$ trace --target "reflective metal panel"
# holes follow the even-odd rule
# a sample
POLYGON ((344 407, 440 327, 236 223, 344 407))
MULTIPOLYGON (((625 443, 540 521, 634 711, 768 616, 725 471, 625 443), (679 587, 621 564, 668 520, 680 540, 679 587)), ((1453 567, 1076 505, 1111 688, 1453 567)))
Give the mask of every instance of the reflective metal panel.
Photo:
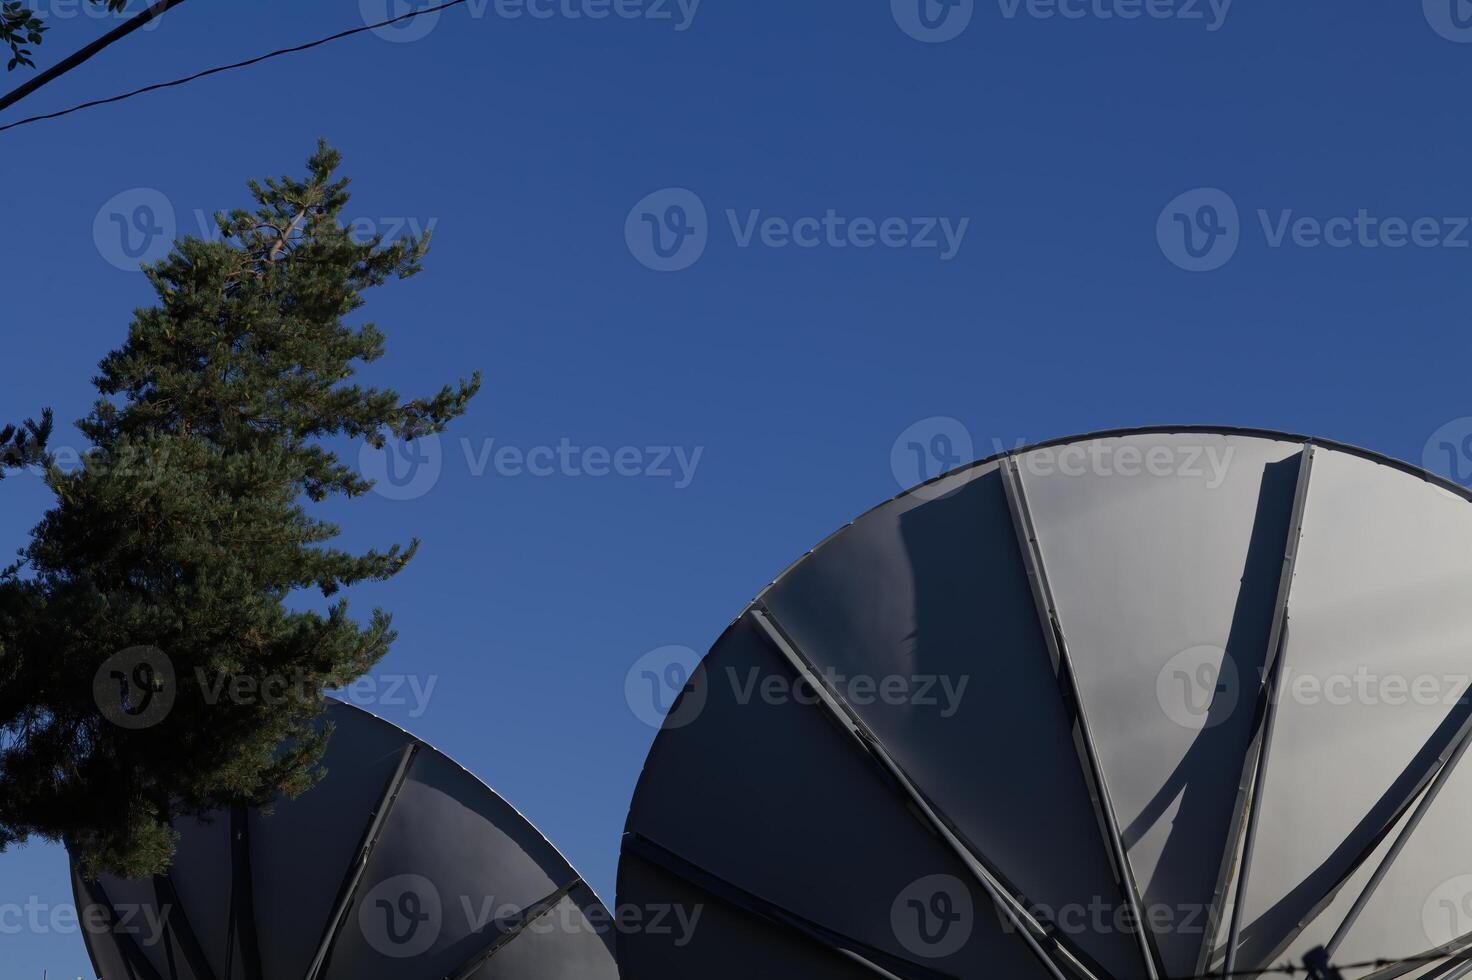
POLYGON ((1472 643, 1472 508, 1465 499, 1390 467, 1349 453, 1321 449, 1316 456, 1291 596, 1277 727, 1260 807, 1262 827, 1245 904, 1240 966, 1265 965, 1283 952, 1301 923, 1312 918, 1410 805, 1461 727, 1468 709, 1456 703, 1466 688, 1472 643))
POLYGON ((1346 962, 1385 957, 1413 957, 1472 938, 1472 836, 1469 832, 1469 817, 1472 813, 1472 769, 1464 757, 1409 838, 1344 940, 1338 957, 1346 962))
POLYGON ((467 772, 398 728, 357 709, 333 702, 323 717, 335 727, 325 756, 325 779, 299 799, 278 801, 270 816, 242 810, 217 814, 211 823, 181 822, 179 854, 167 878, 138 882, 105 878, 99 883, 76 882, 80 904, 103 893, 114 911, 129 905, 137 922, 162 921, 168 928, 129 935, 117 930, 86 935, 90 952, 106 980, 301 980, 322 951, 324 978, 456 978, 617 980, 609 915, 561 856, 523 817, 467 772), (379 834, 366 834, 377 810, 381 813, 379 834), (359 878, 350 873, 361 857, 367 861, 359 878))
MULTIPOLYGON (((674 708, 679 724, 660 733, 634 800, 627 829, 630 835, 621 872, 619 907, 648 909, 688 900, 693 888, 706 916, 693 943, 680 948, 669 935, 620 934, 626 972, 643 980, 722 974, 723 964, 702 957, 729 949, 717 923, 754 916, 784 937, 784 946, 811 947, 826 963, 840 946, 874 963, 890 963, 904 975, 925 969, 955 976, 990 975, 1022 978, 1047 976, 1020 937, 1004 932, 998 914, 967 871, 910 808, 904 795, 825 713, 811 688, 795 683, 796 677, 748 617, 724 635, 691 681, 704 703, 697 713, 674 708), (651 854, 663 856, 658 873, 651 871, 651 854)), ((812 962, 815 954, 796 958, 793 965, 812 962)), ((745 962, 770 962, 764 954, 745 962)))
POLYGON ((998 466, 991 463, 870 512, 789 571, 761 599, 820 671, 831 672, 840 692, 968 843, 1071 944, 1117 977, 1144 975, 1142 960, 1128 931, 1112 926, 1125 906, 1090 797, 1067 709, 1051 665, 998 466))
POLYGON ((1183 976, 1195 972, 1222 873, 1253 724, 1294 499, 1302 444, 1208 433, 1155 433, 1101 439, 1027 452, 1017 458, 1059 617, 1126 846, 1168 973, 1183 976))

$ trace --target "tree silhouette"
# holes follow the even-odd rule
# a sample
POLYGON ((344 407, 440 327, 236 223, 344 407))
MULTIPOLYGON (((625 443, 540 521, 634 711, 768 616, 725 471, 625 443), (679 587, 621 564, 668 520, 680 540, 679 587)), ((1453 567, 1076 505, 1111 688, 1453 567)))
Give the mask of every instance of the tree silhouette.
POLYGON ((324 742, 308 724, 320 711, 321 691, 360 677, 388 651, 394 638, 388 614, 377 609, 365 626, 354 622, 341 598, 324 615, 288 607, 292 592, 312 587, 328 597, 357 582, 391 579, 412 558, 418 542, 355 555, 329 546, 339 529, 309 515, 308 506, 332 496, 358 497, 373 486, 329 448, 334 437, 375 445, 433 434, 463 413, 481 383, 479 374, 421 400, 351 383, 357 366, 383 356, 385 337, 372 323, 352 327, 343 320, 363 304, 362 291, 418 272, 429 239, 355 241, 341 222, 348 182, 334 176, 340 156, 323 142, 308 162, 306 176, 249 183, 256 207, 217 215, 219 240, 181 239, 166 258, 145 268, 158 302, 135 312, 125 344, 104 358, 94 383, 101 397, 78 426, 94 447, 82 466, 65 471, 43 451, 51 419, 5 429, 6 465, 41 464, 56 499, 15 566, 0 577, 0 849, 33 835, 66 842, 87 874, 151 875, 167 866, 173 852, 172 820, 236 803, 259 806, 312 785, 324 742))

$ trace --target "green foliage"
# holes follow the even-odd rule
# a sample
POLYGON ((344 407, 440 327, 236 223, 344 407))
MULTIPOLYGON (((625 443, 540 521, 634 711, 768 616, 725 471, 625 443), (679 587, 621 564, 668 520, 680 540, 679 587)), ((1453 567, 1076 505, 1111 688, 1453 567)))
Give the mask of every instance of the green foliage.
POLYGON ((47 410, 39 423, 29 419, 21 425, 8 425, 0 429, 0 478, 3 478, 5 469, 37 465, 45 461, 45 448, 53 428, 53 415, 47 410))
MULTIPOLYGON (((7 70, 12 71, 19 65, 34 67, 34 62, 30 57, 33 51, 25 45, 39 45, 47 28, 41 18, 21 0, 0 0, 0 42, 9 45, 12 54, 7 63, 7 70)), ((122 12, 126 7, 128 0, 91 0, 91 2, 112 12, 122 12)))
MULTIPOLYGON (((352 383, 356 365, 382 357, 385 337, 374 325, 348 326, 343 319, 363 304, 363 290, 417 272, 429 239, 355 242, 341 222, 348 182, 333 176, 340 156, 320 143, 303 180, 284 177, 250 185, 256 208, 216 215, 220 240, 182 239, 168 257, 146 268, 158 304, 135 312, 125 344, 104 358, 94 382, 101 396, 79 426, 95 447, 84 466, 65 472, 49 461, 45 480, 56 497, 14 570, 0 580, 0 848, 33 835, 67 842, 86 870, 145 876, 166 867, 173 850, 170 821, 233 803, 258 805, 306 790, 316 779, 323 741, 310 730, 324 689, 342 685, 367 672, 388 650, 395 636, 382 609, 360 626, 340 598, 325 615, 287 608, 292 591, 312 587, 327 597, 356 582, 390 579, 405 567, 418 543, 355 555, 328 546, 339 529, 308 514, 310 502, 365 494, 373 485, 339 460, 328 444, 341 436, 374 444, 438 432, 462 413, 480 385, 479 375, 420 400, 352 383), (159 723, 135 729, 111 722, 92 681, 114 653, 145 645, 169 658, 172 708, 159 723), (268 691, 277 680, 273 697, 231 698, 231 688, 268 691)), ((8 433, 33 458, 46 435, 45 422, 8 433)))

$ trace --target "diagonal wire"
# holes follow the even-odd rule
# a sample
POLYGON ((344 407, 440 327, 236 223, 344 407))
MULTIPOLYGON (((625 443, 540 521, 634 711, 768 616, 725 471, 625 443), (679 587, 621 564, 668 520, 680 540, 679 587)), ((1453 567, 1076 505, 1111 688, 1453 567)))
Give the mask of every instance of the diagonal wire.
POLYGON ((412 18, 440 11, 463 4, 467 0, 448 0, 440 4, 419 9, 375 23, 347 30, 295 46, 279 49, 242 61, 212 68, 169 81, 153 84, 118 95, 89 101, 58 111, 28 117, 0 126, 0 132, 41 121, 58 118, 86 109, 119 102, 149 93, 190 83, 209 76, 247 67, 284 55, 308 50, 331 42, 386 26, 412 18))
POLYGON ((110 46, 159 18, 166 12, 185 0, 156 0, 147 9, 43 71, 0 98, 0 110, 7 108, 59 77, 78 67, 110 46))

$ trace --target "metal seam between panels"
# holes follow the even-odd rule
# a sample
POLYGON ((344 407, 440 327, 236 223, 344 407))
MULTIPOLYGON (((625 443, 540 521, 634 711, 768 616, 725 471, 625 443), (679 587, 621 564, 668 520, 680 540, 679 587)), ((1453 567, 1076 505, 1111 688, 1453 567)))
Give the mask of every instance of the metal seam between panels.
MULTIPOLYGON (((86 899, 88 909, 96 903, 96 898, 91 894, 89 885, 82 879, 70 857, 69 851, 69 869, 71 873, 72 883, 73 900, 78 909, 79 917, 83 909, 83 899, 86 899)), ((102 973, 94 947, 96 943, 83 941, 94 977, 101 977, 102 973)), ((113 914, 110 906, 106 906, 109 910, 109 915, 113 914)))
POLYGON ((250 810, 243 805, 237 804, 231 808, 230 842, 231 850, 231 895, 228 916, 226 948, 226 980, 234 980, 233 962, 237 947, 241 951, 242 967, 246 980, 262 980, 263 974, 259 937, 254 904, 254 871, 251 853, 250 826, 250 810))
POLYGON ((155 902, 164 913, 167 932, 173 935, 195 980, 216 980, 216 976, 206 957, 170 875, 166 873, 154 876, 155 902))
POLYGON ((1459 736, 1449 757, 1443 759, 1440 770, 1403 829, 1325 948, 1331 959, 1337 951, 1381 883, 1448 781, 1470 744, 1468 731, 1464 730, 1459 736))
POLYGON ((1407 959, 1391 963, 1386 968, 1365 976, 1360 980, 1394 980, 1435 960, 1442 954, 1451 960, 1426 976, 1424 980, 1449 980, 1464 976, 1472 966, 1472 960, 1465 959, 1472 946, 1472 932, 1457 939, 1407 959))
POLYGON ((1135 938, 1150 980, 1157 980, 1160 975, 1159 959, 1141 911, 1140 893, 1119 828, 1107 781, 1090 728, 1054 597, 1048 578, 1035 527, 1015 456, 1008 456, 1000 467, 1003 486, 1040 624, 1054 669, 1066 715, 1070 717, 1076 732, 1075 746, 1119 886, 1133 918, 1135 938))
MULTIPOLYGON (((525 814, 479 776, 437 746, 371 712, 335 698, 325 698, 339 709, 367 717, 381 724, 390 726, 415 742, 418 751, 432 755, 439 762, 460 773, 497 800, 502 807, 538 834, 545 846, 550 849, 572 874, 577 875, 576 870, 566 856, 553 841, 549 840, 525 814)), ((583 882, 601 905, 606 905, 593 887, 583 882)))
MULTIPOLYGON (((1288 948, 1302 933, 1332 902, 1346 883, 1373 856, 1375 851, 1395 830, 1396 826, 1417 803, 1440 776, 1466 739, 1472 739, 1472 705, 1465 696, 1459 707, 1467 715, 1434 759, 1430 761, 1408 791, 1396 801, 1393 810, 1360 851, 1349 862, 1330 888, 1288 934, 1281 938, 1266 959, 1274 959, 1288 948)), ((1233 914, 1245 914, 1243 900, 1246 885, 1239 890, 1238 904, 1233 914)), ((1253 815, 1257 811, 1261 786, 1258 786, 1251 803, 1253 815)), ((1438 734, 1434 732, 1417 756, 1438 741, 1438 734)), ((1287 615, 1285 598, 1284 633, 1289 629, 1291 617, 1287 615)), ((1399 976, 1411 967, 1407 967, 1398 972, 1386 971, 1388 976, 1399 976)), ((1259 764, 1259 775, 1265 778, 1266 762, 1259 764)), ((1236 942, 1229 942, 1228 953, 1235 954, 1236 942)), ((1448 724, 1454 720, 1456 712, 1452 712, 1442 724, 1448 724)), ((1243 871, 1245 876, 1248 863, 1244 852, 1243 871)), ((1265 760, 1270 735, 1263 746, 1265 760)), ((1270 706, 1276 708, 1276 690, 1270 706)), ((1468 934, 1468 944, 1472 946, 1472 934, 1468 934)), ((1285 651, 1287 644, 1285 640, 1280 645, 1285 651)), ((1277 670, 1272 675, 1276 683, 1277 670)), ((1297 526, 1301 528, 1301 516, 1297 526)))
POLYGON ((1460 980, 1472 972, 1472 961, 1462 960, 1449 963, 1438 969, 1435 973, 1427 975, 1425 980, 1460 980))
MULTIPOLYGON (((1320 900, 1294 929, 1273 950, 1269 959, 1275 958, 1282 953, 1321 912, 1330 904, 1347 881, 1373 856, 1374 852, 1427 789, 1444 766, 1449 756, 1464 737, 1472 737, 1472 714, 1469 714, 1437 758, 1431 762, 1409 791, 1399 801, 1380 829, 1375 833, 1320 900)), ((1472 933, 1455 941, 1472 947, 1472 933)))
MULTIPOLYGON (((1248 809, 1254 802, 1252 791, 1256 768, 1257 754, 1261 746, 1261 731, 1272 696, 1266 682, 1259 696, 1250 740, 1246 751, 1218 874, 1218 882, 1213 894, 1197 962, 1196 974, 1205 975, 1216 950, 1216 943, 1241 851, 1248 809)), ((1293 503, 1283 547, 1284 565, 1287 569, 1290 553, 1295 566, 1297 548, 1307 496, 1306 464, 1313 443, 1304 443, 1293 503)), ((1265 654, 1264 669, 1268 677, 1274 677, 1279 651, 1278 639, 1286 609, 1285 577, 1281 573, 1265 654)))
POLYGON ((812 664, 780 627, 769 609, 753 608, 750 614, 762 632, 798 675, 811 686, 830 715, 849 732, 858 746, 876 760, 896 782, 923 816, 930 827, 969 870, 999 909, 1010 921, 1035 955, 1056 980, 1065 980, 1060 964, 1042 948, 1037 936, 1046 937, 1060 955, 1068 956, 1070 968, 1092 978, 1090 971, 1074 958, 1025 911, 1015 897, 1009 895, 952 829, 948 822, 889 753, 877 735, 871 731, 837 692, 833 691, 812 664))
POLYGON ((485 948, 472 956, 446 976, 446 980, 467 980, 487 962, 534 923, 553 911, 559 903, 585 882, 579 877, 564 885, 548 896, 519 913, 519 920, 515 926, 500 934, 485 948))
POLYGON ((354 861, 348 868, 323 936, 306 975, 306 980, 320 980, 367 866, 390 813, 407 779, 409 770, 419 750, 419 743, 411 742, 404 749, 397 767, 390 779, 366 829, 354 861))
POLYGON ((898 980, 903 979, 874 960, 882 960, 891 967, 905 971, 904 980, 956 980, 952 976, 907 961, 826 927, 765 899, 694 863, 637 832, 630 832, 624 836, 624 853, 633 855, 728 906, 802 937, 873 972, 877 976, 898 980))
POLYGON ((130 973, 130 980, 140 977, 144 980, 164 980, 139 948, 133 934, 122 929, 116 914, 116 910, 100 881, 87 881, 79 876, 91 902, 105 909, 108 916, 110 932, 117 937, 119 952, 130 973))
MULTIPOLYGON (((1277 709, 1278 687, 1285 655, 1289 603, 1304 519, 1316 444, 1310 440, 1303 448, 1276 603, 1268 641, 1269 676, 1259 733, 1250 744, 1241 787, 1245 789, 1247 772, 1254 769, 1250 795, 1240 796, 1239 803, 1246 811, 1246 828, 1243 836, 1236 894, 1224 962, 1224 976, 1234 971, 1247 889, 1277 709)), ((1208 947, 1214 940, 1215 929, 1211 927, 1203 939, 1203 947, 1208 947)), ((1208 923, 1220 922, 1221 908, 1214 908, 1208 923)), ((1228 837, 1228 855, 1235 851, 1236 840, 1228 837)))

